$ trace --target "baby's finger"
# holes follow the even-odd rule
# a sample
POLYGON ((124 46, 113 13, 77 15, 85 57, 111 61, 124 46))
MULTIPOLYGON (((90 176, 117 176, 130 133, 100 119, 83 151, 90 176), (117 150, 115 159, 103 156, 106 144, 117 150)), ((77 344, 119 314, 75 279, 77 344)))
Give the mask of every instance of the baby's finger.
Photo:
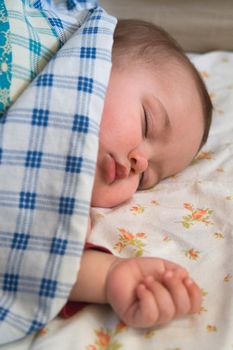
MULTIPOLYGON (((157 304, 151 291, 147 289, 145 285, 144 284, 140 284, 137 288, 136 292, 139 300, 139 309, 137 312, 137 319, 138 317, 137 323, 141 323, 143 324, 143 327, 150 327, 154 325, 157 321, 159 316, 159 312, 157 304)), ((138 328, 139 327, 141 326, 138 324, 138 328)))
POLYGON ((168 270, 175 270, 180 269, 187 272, 187 270, 180 265, 174 262, 167 260, 164 259, 165 268, 168 270))
POLYGON ((163 324, 168 322, 174 317, 175 313, 175 307, 171 296, 169 292, 164 285, 163 285, 158 281, 150 277, 145 279, 145 283, 147 287, 152 293, 157 304, 159 314, 157 323, 159 324, 163 324))
POLYGON ((188 295, 189 293, 190 303, 190 309, 189 313, 196 313, 200 311, 202 299, 202 293, 200 289, 197 285, 192 279, 188 278, 187 277, 184 281, 184 283, 187 289, 188 295))
POLYGON ((175 305, 176 312, 176 316, 182 316, 190 312, 191 306, 191 302, 189 294, 186 287, 183 282, 183 278, 180 278, 180 274, 179 271, 173 272, 174 271, 169 271, 165 273, 163 281, 170 293, 172 298, 175 305))

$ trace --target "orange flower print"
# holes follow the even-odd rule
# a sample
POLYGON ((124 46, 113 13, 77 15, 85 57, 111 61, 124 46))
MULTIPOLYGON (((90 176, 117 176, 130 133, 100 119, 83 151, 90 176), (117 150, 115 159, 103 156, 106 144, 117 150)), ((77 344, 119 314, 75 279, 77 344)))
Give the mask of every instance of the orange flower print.
POLYGON ((191 204, 189 203, 184 203, 184 208, 189 210, 192 211, 193 211, 193 208, 191 204))
POLYGON ((214 238, 219 239, 223 239, 224 238, 224 234, 221 232, 216 232, 213 234, 214 238))
MULTIPOLYGON (((203 301, 199 312, 198 313, 199 315, 205 313, 203 312, 208 312, 208 309, 203 305, 204 301, 203 299, 203 301)), ((201 289, 201 293, 204 300, 204 298, 207 294, 208 296, 208 292, 203 289, 201 289)))
POLYGON ((128 328, 121 322, 120 321, 113 329, 107 328, 102 328, 95 331, 96 338, 93 344, 88 345, 85 350, 116 350, 121 348, 122 346, 123 345, 116 340, 116 336, 121 332, 125 331, 128 328))
POLYGON ((39 335, 37 336, 43 336, 48 333, 48 328, 44 327, 45 328, 40 329, 37 334, 39 335))
POLYGON ((134 239, 134 235, 128 231, 127 231, 124 229, 119 229, 120 233, 121 236, 123 240, 128 241, 130 241, 134 239))
POLYGON ((119 322, 116 326, 116 332, 120 333, 121 332, 125 331, 127 328, 126 324, 122 322, 119 322))
POLYGON ((126 247, 130 247, 133 251, 135 256, 139 257, 143 255, 144 251, 145 243, 142 241, 147 237, 145 233, 143 232, 139 232, 135 234, 132 233, 123 228, 117 228, 120 233, 118 237, 118 242, 114 245, 114 249, 118 252, 121 253, 126 247))
POLYGON ((103 348, 106 349, 109 344, 111 339, 110 335, 105 332, 106 331, 101 330, 100 331, 96 331, 97 339, 98 339, 97 341, 97 345, 98 345, 103 348))
POLYGON ((207 208, 199 208, 195 209, 190 203, 185 202, 183 206, 186 209, 191 213, 182 217, 183 220, 181 222, 184 228, 190 228, 190 226, 197 222, 201 222, 205 224, 206 226, 212 224, 214 224, 208 219, 210 219, 210 215, 212 215, 214 211, 207 208))
POLYGON ((114 249, 120 253, 121 253, 121 251, 125 248, 125 244, 122 242, 118 242, 114 245, 114 249))
POLYGON ((172 240, 169 236, 168 234, 165 234, 162 240, 165 242, 168 242, 172 240))
POLYGON ((217 327, 213 325, 209 324, 208 323, 207 327, 206 327, 208 332, 216 332, 217 331, 217 327))
POLYGON ((209 309, 207 309, 202 305, 199 312, 198 313, 198 314, 202 314, 209 311, 207 310, 209 309))
POLYGON ((209 212, 206 210, 200 210, 192 213, 192 217, 197 220, 201 218, 207 214, 209 212))
POLYGON ((136 234, 136 237, 141 238, 146 238, 146 237, 145 233, 141 232, 140 232, 136 234))
POLYGON ((147 339, 153 338, 153 337, 156 333, 156 331, 154 330, 149 330, 144 333, 144 337, 147 339))
POLYGON ((233 276, 229 273, 230 274, 227 274, 224 278, 224 282, 229 282, 231 280, 233 276))
POLYGON ((185 254, 189 259, 194 260, 198 260, 199 256, 200 256, 200 252, 192 248, 190 249, 185 251, 185 254))
POLYGON ((160 203, 156 200, 151 200, 151 204, 155 205, 156 206, 160 205, 158 204, 160 203))
POLYGON ((203 78, 208 78, 209 77, 209 73, 206 71, 201 71, 200 74, 201 74, 203 78))
POLYGON ((198 160, 212 160, 214 159, 213 154, 214 153, 210 151, 208 152, 209 151, 204 152, 206 151, 201 151, 197 156, 195 159, 198 160))
POLYGON ((135 204, 137 205, 132 206, 130 209, 131 212, 136 215, 138 214, 142 214, 144 212, 145 208, 145 207, 139 204, 135 204))

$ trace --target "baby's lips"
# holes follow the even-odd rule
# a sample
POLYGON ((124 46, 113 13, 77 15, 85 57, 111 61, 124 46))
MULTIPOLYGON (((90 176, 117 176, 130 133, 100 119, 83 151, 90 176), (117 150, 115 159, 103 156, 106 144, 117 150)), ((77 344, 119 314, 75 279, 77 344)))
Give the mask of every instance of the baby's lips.
POLYGON ((129 171, 126 166, 116 162, 116 179, 122 179, 128 177, 129 171))
POLYGON ((129 168, 125 165, 118 163, 115 159, 111 154, 106 154, 103 159, 101 168, 102 168, 104 180, 109 185, 113 183, 115 181, 121 179, 127 178, 129 175, 129 168))
POLYGON ((116 177, 116 163, 114 159, 110 154, 106 154, 103 159, 102 164, 103 177, 106 183, 109 184, 113 183, 115 181, 116 177))

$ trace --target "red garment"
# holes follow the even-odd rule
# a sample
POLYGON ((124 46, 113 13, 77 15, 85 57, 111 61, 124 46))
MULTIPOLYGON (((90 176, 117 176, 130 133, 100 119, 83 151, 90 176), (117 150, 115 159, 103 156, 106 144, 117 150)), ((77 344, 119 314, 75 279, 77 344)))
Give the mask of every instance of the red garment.
MULTIPOLYGON (((70 318, 71 317, 75 314, 82 310, 82 309, 88 305, 90 305, 90 303, 86 302, 80 302, 72 301, 68 301, 61 310, 59 314, 60 317, 66 319, 70 318)), ((93 249, 96 250, 111 254, 113 254, 107 248, 100 246, 95 245, 91 243, 87 242, 85 245, 85 250, 93 249)))

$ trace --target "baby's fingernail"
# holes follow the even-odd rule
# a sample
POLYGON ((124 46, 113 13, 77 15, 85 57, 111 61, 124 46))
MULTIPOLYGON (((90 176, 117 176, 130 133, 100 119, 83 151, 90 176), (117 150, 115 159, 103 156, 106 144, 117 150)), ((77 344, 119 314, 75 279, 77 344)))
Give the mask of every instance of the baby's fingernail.
POLYGON ((193 284, 193 280, 191 278, 187 278, 185 281, 188 286, 191 286, 193 284))
POLYGON ((173 272, 171 271, 167 271, 164 276, 166 279, 169 279, 173 277, 173 272))

